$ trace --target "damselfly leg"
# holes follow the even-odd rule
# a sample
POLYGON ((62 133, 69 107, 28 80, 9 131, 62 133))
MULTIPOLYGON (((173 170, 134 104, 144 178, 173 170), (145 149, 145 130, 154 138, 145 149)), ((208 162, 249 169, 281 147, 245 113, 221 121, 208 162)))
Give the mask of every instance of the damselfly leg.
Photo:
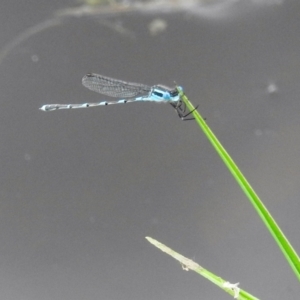
POLYGON ((193 120, 196 118, 192 117, 186 118, 190 115, 198 108, 198 105, 192 110, 189 112, 185 114, 186 110, 186 104, 181 100, 180 100, 176 103, 174 103, 170 102, 171 106, 174 108, 178 115, 180 119, 184 121, 189 120, 193 120))

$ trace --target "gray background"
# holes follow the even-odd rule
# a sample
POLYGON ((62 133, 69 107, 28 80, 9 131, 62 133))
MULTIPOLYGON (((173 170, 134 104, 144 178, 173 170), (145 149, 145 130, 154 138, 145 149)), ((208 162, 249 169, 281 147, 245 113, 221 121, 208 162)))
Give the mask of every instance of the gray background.
POLYGON ((262 299, 298 299, 299 283, 273 240, 249 203, 194 121, 181 122, 168 104, 140 103, 70 111, 43 112, 37 109, 45 103, 74 103, 99 101, 107 98, 83 88, 81 77, 89 71, 126 80, 150 84, 162 83, 172 86, 174 81, 183 86, 191 101, 199 106, 199 110, 239 166, 299 253, 300 169, 300 6, 297 1, 228 1, 227 5, 198 7, 190 11, 112 14, 62 19, 62 24, 26 37, 27 29, 50 18, 56 10, 76 5, 73 1, 31 1, 2 1, 0 12, 0 42, 2 50, 0 69, 1 108, 0 113, 0 273, 1 299, 43 300, 68 299, 72 300, 115 299, 232 299, 228 295, 195 273, 182 271, 179 264, 149 244, 143 237, 150 236, 166 244, 227 280, 241 283, 241 287, 262 299), (154 36, 149 33, 148 25, 156 18, 162 18, 168 25, 166 30, 154 36))

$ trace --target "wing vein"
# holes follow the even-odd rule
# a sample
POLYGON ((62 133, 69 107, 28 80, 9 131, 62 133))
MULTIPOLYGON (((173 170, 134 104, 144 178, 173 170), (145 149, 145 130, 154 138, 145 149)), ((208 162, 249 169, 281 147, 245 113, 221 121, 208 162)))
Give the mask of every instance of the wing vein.
POLYGON ((92 73, 85 75, 82 79, 82 84, 87 88, 95 92, 105 95, 113 97, 122 97, 126 98, 139 96, 142 95, 147 95, 151 91, 151 87, 143 84, 128 82, 112 78, 97 74, 92 73))

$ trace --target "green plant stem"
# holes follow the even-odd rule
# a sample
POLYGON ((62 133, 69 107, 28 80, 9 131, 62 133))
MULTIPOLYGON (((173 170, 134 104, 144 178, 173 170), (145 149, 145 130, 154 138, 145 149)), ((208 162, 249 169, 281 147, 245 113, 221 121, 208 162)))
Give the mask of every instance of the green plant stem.
POLYGON ((183 269, 187 271, 190 270, 194 271, 200 275, 204 277, 231 295, 235 298, 241 300, 257 300, 259 299, 245 291, 239 288, 238 289, 238 284, 231 284, 220 277, 205 269, 195 262, 191 260, 176 252, 170 248, 154 239, 150 237, 146 237, 147 240, 162 251, 173 257, 174 259, 178 260, 181 264, 183 269))
POLYGON ((217 138, 210 129, 203 118, 188 99, 181 89, 177 88, 180 94, 182 99, 190 111, 194 110, 192 113, 196 121, 207 137, 219 155, 250 201, 268 229, 280 248, 295 274, 300 282, 300 261, 299 257, 269 212, 251 186, 248 182, 232 159, 221 144, 217 138))

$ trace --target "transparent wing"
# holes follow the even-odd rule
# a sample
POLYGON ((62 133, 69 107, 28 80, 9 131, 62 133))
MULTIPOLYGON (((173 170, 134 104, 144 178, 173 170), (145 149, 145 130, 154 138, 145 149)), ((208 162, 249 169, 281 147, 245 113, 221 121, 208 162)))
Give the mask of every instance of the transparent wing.
POLYGON ((113 97, 125 97, 123 98, 134 97, 140 95, 145 95, 149 93, 152 87, 143 84, 127 82, 97 74, 92 73, 85 75, 82 79, 82 84, 87 88, 98 93, 113 97))

